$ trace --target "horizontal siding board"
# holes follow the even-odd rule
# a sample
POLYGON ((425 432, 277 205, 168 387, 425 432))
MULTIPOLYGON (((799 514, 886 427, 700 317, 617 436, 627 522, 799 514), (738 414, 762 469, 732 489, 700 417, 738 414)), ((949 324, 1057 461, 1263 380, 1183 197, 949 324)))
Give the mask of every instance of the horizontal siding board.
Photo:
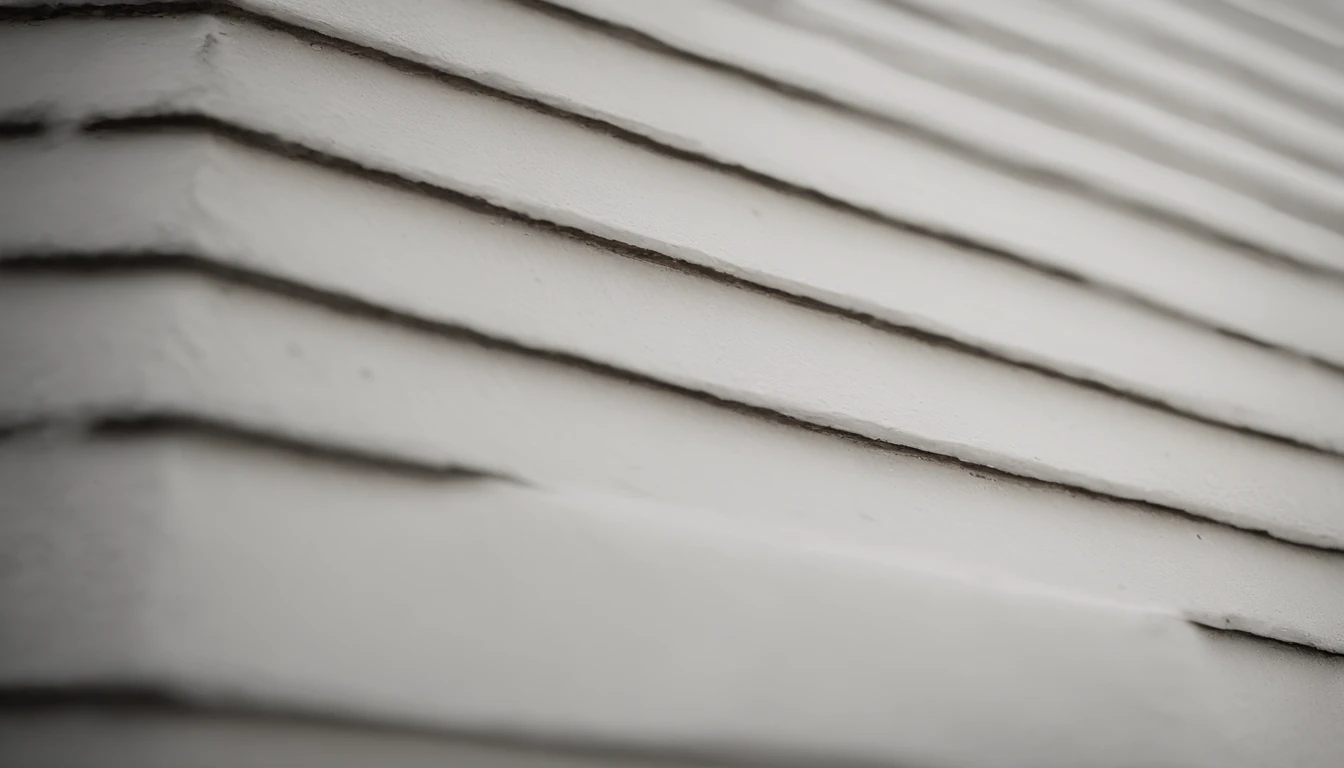
POLYGON ((796 0, 771 7, 781 20, 834 37, 865 54, 904 71, 1071 131, 1096 138, 1159 163, 1240 190, 1283 211, 1329 228, 1343 228, 1344 194, 1340 179, 1314 166, 1277 154, 1249 141, 1164 110, 1127 94, 1099 87, 1078 73, 1050 66, 1018 52, 1002 49, 969 33, 948 28, 918 14, 871 0, 796 0))
POLYGON ((1303 55, 1309 55, 1316 61, 1344 71, 1344 59, 1338 52, 1344 45, 1344 25, 1335 31, 1300 11, 1300 4, 1255 0, 1203 0, 1194 2, 1186 2, 1188 6, 1203 14, 1215 17, 1244 31, 1248 31, 1262 38, 1275 40, 1282 46, 1303 55))
POLYGON ((1336 126, 1278 106, 1255 91, 1188 66, 1180 67, 1152 56, 1146 49, 1039 3, 1017 3, 1010 12, 1003 5, 969 0, 889 0, 915 7, 946 22, 971 29, 1005 47, 1029 53, 1062 68, 1072 68, 1093 78, 1099 87, 1120 89, 1149 99, 1165 108, 1243 135, 1277 151, 1344 175, 1344 139, 1336 126))
MULTIPOLYGON (((676 508, 474 482, 432 483, 182 440, 147 445, 95 444, 76 450, 4 445, 6 527, 21 520, 20 534, 0 537, 6 555, 54 537, 99 537, 108 517, 127 522, 116 537, 130 542, 145 591, 124 611, 135 632, 133 648, 105 648, 103 666, 61 682, 125 680, 207 703, 255 704, 461 730, 544 736, 657 749, 676 746, 732 756, 789 755, 829 763, 979 765, 1006 753, 1030 765, 1227 765, 1220 745, 1228 736, 1199 632, 1170 615, 956 580, 781 542, 676 508), (109 496, 96 480, 110 452, 154 464, 171 491, 167 497, 109 496), (121 650, 133 664, 111 659, 121 650)), ((41 564, 0 603, 5 611, 43 600, 47 581, 104 563, 55 557, 41 564)), ((60 667, 40 645, 0 657, 0 682, 35 686, 60 667)), ((56 636, 86 632, 83 614, 57 610, 42 624, 21 629, 56 636)))
MULTIPOLYGON (((442 320, 468 320, 453 313, 451 297, 480 297, 478 290, 422 281, 416 275, 450 273, 456 260, 539 263, 524 283, 570 284, 564 254, 586 249, 568 238, 520 223, 506 225, 535 233, 514 243, 445 250, 444 244, 458 239, 458 221, 490 215, 466 213, 453 203, 241 145, 193 130, 0 145, 0 159, 10 171, 0 187, 12 189, 0 211, 0 256, 29 258, 69 254, 183 253, 197 255, 442 320), (389 240, 398 243, 395 255, 372 260, 389 240), (128 183, 139 191, 134 197, 118 194, 128 183), (406 296, 407 286, 418 286, 419 299, 406 296), (556 251, 554 265, 544 254, 556 251)), ((1344 450, 1344 375, 1175 321, 1065 281, 1048 278, 1018 265, 984 259, 930 240, 880 231, 868 257, 853 248, 827 254, 838 311, 880 301, 909 326, 984 350, 995 359, 1021 362, 1175 407, 1185 413, 1335 451, 1344 450)), ((508 289, 519 309, 527 311, 533 303, 508 289)), ((766 253, 756 264, 765 269, 775 254, 766 253)), ((600 261, 601 243, 586 247, 600 261)), ((844 236, 839 226, 821 233, 844 236)), ((568 344, 562 333, 549 343, 568 344)))
MULTIPOLYGON (((708 395, 781 413, 806 421, 1023 475, 1166 505, 1321 546, 1344 547, 1339 511, 1344 494, 1344 460, 1207 425, 1051 378, 679 271, 626 258, 572 240, 351 179, 260 156, 229 161, 221 148, 190 175, 201 180, 190 198, 199 219, 201 251, 297 284, 353 297, 406 314, 588 359, 708 395), (374 259, 389 241, 397 243, 396 255, 374 259), (250 189, 244 176, 249 165, 257 176, 250 189)), ((190 219, 168 226, 152 216, 139 239, 102 245, 109 252, 162 252, 189 237, 190 219)), ((69 218, 29 237, 33 247, 72 231, 77 239, 56 254, 90 248, 78 236, 101 238, 104 231, 96 216, 87 226, 71 227, 69 218)), ((46 174, 76 181, 80 195, 94 189, 86 175, 97 165, 76 156, 70 173, 46 174)), ((147 137, 123 163, 145 169, 156 162, 142 153, 165 138, 147 137)), ((166 195, 179 194, 172 169, 189 165, 169 155, 166 195)), ((210 143, 178 144, 183 153, 208 152, 210 143)), ((134 200, 136 208, 157 208, 156 196, 134 200)), ((20 209, 12 224, 22 234, 27 215, 20 209)), ((122 210, 106 209, 102 215, 127 222, 122 210)), ((29 199, 40 208, 58 202, 38 196, 29 199)), ((128 181, 113 165, 105 178, 128 181)))
POLYGON ((1053 6, 1064 12, 1093 19, 1093 23, 1138 42, 1161 59, 1215 73, 1232 84, 1253 88, 1283 108, 1296 110, 1335 127, 1344 122, 1344 73, 1325 69, 1268 44, 1258 36, 1241 34, 1215 22, 1204 14, 1171 0, 1138 4, 1110 4, 1093 0, 1066 3, 1053 0, 1053 6))
MULTIPOLYGON (((287 713, 114 710, 91 711, 77 705, 66 708, 45 705, 27 710, 11 708, 0 722, 0 758, 13 765, 59 765, 65 768, 102 768, 110 763, 151 768, 175 768, 187 764, 201 768, 294 768, 311 766, 362 767, 373 763, 390 768, 435 768, 446 764, 468 768, 691 768, 724 767, 722 761, 680 760, 664 755, 646 758, 552 742, 527 742, 498 735, 448 734, 340 720, 293 716, 287 713)), ((1344 710, 1334 692, 1344 690, 1344 666, 1337 659, 1272 646, 1225 633, 1207 636, 1209 653, 1236 691, 1222 699, 1245 711, 1235 735, 1238 757, 1223 767, 1256 766, 1275 768, 1290 758, 1295 766, 1333 768, 1341 749, 1337 724, 1344 710)), ((785 758, 774 765, 791 765, 785 758)))
MULTIPOLYGON (((717 0, 691 0, 691 11, 650 2, 609 2, 605 0, 558 0, 556 4, 628 26, 681 50, 823 96, 956 141, 989 156, 1070 179, 1069 192, 1078 195, 1079 187, 1103 190, 1106 195, 1161 212, 1196 231, 1208 230, 1252 244, 1261 250, 1337 274, 1344 265, 1338 250, 1339 234, 1283 215, 1259 202, 1077 134, 1071 133, 880 65, 830 41, 738 10, 717 0)), ((903 201, 901 212, 924 212, 923 220, 971 231, 969 222, 950 222, 947 212, 940 215, 913 201, 903 201)), ((856 168, 849 174, 856 179, 873 177, 870 166, 856 168)), ((880 187, 866 192, 866 197, 892 193, 880 187)), ((925 143, 923 153, 940 153, 939 147, 925 143)), ((866 203, 867 207, 892 211, 888 205, 866 203)))
POLYGON ((1208 623, 1335 650, 1344 650, 1344 589, 1326 587, 1344 580, 1344 557, 1157 510, 1007 478, 806 429, 789 423, 563 363, 305 307, 292 300, 186 277, 6 278, 0 309, 29 323, 20 333, 14 320, 0 323, 9 365, 1 371, 6 413, 34 416, 181 413, 432 466, 461 465, 545 484, 636 494, 758 521, 876 557, 947 563, 972 573, 996 574, 1126 602, 1167 605, 1208 623))
MULTIPOLYGON (((51 103, 53 93, 63 94, 56 108, 87 116, 90 111, 202 111, 380 168, 479 195, 525 212, 720 268, 766 247, 776 261, 792 248, 819 267, 815 248, 834 251, 834 240, 812 247, 805 238, 818 239, 818 230, 798 225, 786 232, 789 220, 760 221, 749 209, 791 196, 607 138, 573 123, 328 50, 322 51, 282 34, 224 22, 204 58, 194 55, 211 31, 206 20, 74 21, 14 29, 1 50, 24 86, 4 95, 11 111, 51 103), (180 68, 154 59, 144 49, 160 46, 189 56, 180 68), (69 47, 90 58, 81 68, 45 59, 69 47), (628 194, 669 176, 675 187, 656 186, 662 193, 628 194), (331 78, 342 78, 339 98, 322 96, 331 78), (138 66, 173 72, 136 77, 138 66), (160 34, 175 38, 173 43, 140 41, 160 34)), ((1063 192, 1023 184, 997 172, 968 165, 922 169, 909 178, 944 178, 963 205, 971 188, 992 192, 998 202, 983 200, 972 218, 958 205, 954 217, 969 224, 1003 226, 1045 244, 1077 270, 1240 333, 1344 363, 1344 341, 1329 329, 1344 325, 1344 287, 1337 283, 1232 254, 1210 242, 1128 219, 1063 192)), ((941 185, 902 185, 913 200, 929 198, 941 185)), ((862 124, 834 117, 836 125, 859 131, 862 124)), ((836 139, 827 146, 848 152, 852 142, 836 139)), ((845 231, 859 231, 859 217, 848 217, 845 231)), ((859 152, 855 158, 871 169, 872 157, 859 152)))

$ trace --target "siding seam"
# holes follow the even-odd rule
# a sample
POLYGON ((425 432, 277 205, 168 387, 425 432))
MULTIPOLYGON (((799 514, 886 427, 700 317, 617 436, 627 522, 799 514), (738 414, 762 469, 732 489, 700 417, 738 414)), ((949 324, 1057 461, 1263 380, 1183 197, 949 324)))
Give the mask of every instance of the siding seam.
MULTIPOLYGON (((487 349, 554 363, 623 382, 673 394, 782 425, 852 441, 865 446, 959 468, 984 476, 1008 479, 1037 488, 1055 489, 1087 498, 1133 505, 1268 538, 1285 545, 1334 554, 1344 554, 1344 548, 1285 538, 1265 528, 1239 525, 1173 506, 1016 473, 948 455, 870 437, 841 427, 822 424, 765 407, 733 400, 567 352, 535 346, 468 327, 428 320, 359 299, 189 256, 157 254, 113 262, 76 257, 61 261, 45 259, 7 264, 0 261, 0 273, 17 266, 19 270, 53 274, 142 273, 187 273, 292 299, 307 306, 385 323, 438 338, 446 338, 487 349)), ((265 426, 223 422, 212 416, 164 410, 151 405, 74 414, 45 414, 16 419, 18 425, 58 423, 80 418, 130 428, 180 424, 199 424, 243 434, 272 434, 265 426)), ((300 435, 282 435, 259 440, 315 446, 315 450, 355 458, 366 454, 391 467, 404 462, 423 471, 449 471, 416 458, 396 457, 300 435)), ((464 471, 497 474, 493 470, 473 468, 464 471)), ((7 428, 0 421, 0 436, 7 428)))
MULTIPOLYGON (((385 186, 408 191, 577 240, 624 257, 637 259, 865 325, 874 329, 1022 369, 1186 419, 1281 444, 1344 459, 1344 452, 1287 435, 1202 415, 1152 395, 1068 373, 976 343, 954 339, 907 324, 901 324, 857 310, 840 307, 818 299, 763 284, 659 252, 593 234, 582 229, 545 220, 466 193, 364 165, 356 161, 322 152, 271 134, 259 132, 223 120, 199 114, 166 114, 149 116, 95 120, 84 127, 89 133, 140 133, 158 131, 198 131, 291 160, 320 166, 385 186)), ((42 262, 57 259, 87 259, 92 257, 124 261, 138 254, 0 254, 0 259, 11 268, 39 267, 42 262)), ((1311 359, 1327 370, 1344 376, 1344 367, 1311 359)), ((196 253, 189 256, 217 262, 221 259, 209 253, 196 253)), ((1267 348, 1302 360, 1297 353, 1277 347, 1267 348)))

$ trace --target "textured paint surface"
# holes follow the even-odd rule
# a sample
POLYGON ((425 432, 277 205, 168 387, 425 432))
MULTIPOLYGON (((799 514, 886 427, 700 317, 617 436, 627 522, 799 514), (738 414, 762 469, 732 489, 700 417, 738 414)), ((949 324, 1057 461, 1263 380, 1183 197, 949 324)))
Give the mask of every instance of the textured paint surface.
POLYGON ((896 113, 904 122, 931 123, 940 134, 966 140, 973 145, 995 147, 999 155, 1058 173, 1063 168, 1079 181, 1180 213, 1207 226, 1216 221, 1213 226, 1265 247, 1275 248, 1309 263, 1339 272, 1344 266, 1335 242, 1339 235, 1278 214, 1261 204, 1146 161, 1075 134, 1065 132, 887 68, 880 67, 846 49, 783 27, 774 30, 754 19, 734 21, 727 7, 712 0, 692 0, 696 13, 677 12, 651 1, 564 0, 561 4, 627 25, 679 48, 747 67, 828 94, 852 94, 858 83, 840 84, 842 72, 852 78, 861 72, 864 94, 859 103, 868 103, 885 90, 882 113, 896 113), (732 45, 729 41, 751 30, 753 46, 732 45))
POLYGON ((370 450, 432 466, 463 464, 547 484, 640 495, 788 525, 859 550, 950 561, 976 572, 1005 574, 1127 601, 1174 606, 1206 622, 1333 649, 1344 649, 1344 589, 1338 588, 1344 561, 1338 554, 1307 550, 1133 506, 1079 499, 1057 489, 1031 489, 1006 479, 978 478, 957 467, 874 448, 553 361, 336 314, 271 295, 191 277, 108 277, 98 281, 11 280, 0 307, 33 319, 45 332, 6 336, 14 365, 0 372, 1 392, 24 380, 45 382, 24 401, 11 399, 6 410, 33 413, 188 413, 273 430, 308 440, 370 450))
MULTIPOLYGON (((603 138, 586 129, 569 128, 582 144, 568 149, 536 140, 526 126, 548 120, 513 107, 515 127, 477 135, 472 126, 439 115, 463 99, 437 83, 333 55, 280 34, 249 34, 245 26, 230 38, 209 22, 139 22, 71 23, 38 28, 1 44, 9 70, 29 74, 34 95, 4 93, 6 109, 27 109, 62 93, 61 113, 100 114, 203 112, 366 164, 485 197, 536 216, 718 266, 740 249, 720 227, 678 231, 686 215, 642 221, 636 207, 649 198, 620 195, 611 181, 576 182, 625 164, 614 159, 557 168, 563 157, 589 158, 603 138), (135 67, 146 26, 164 26, 152 34, 192 38, 209 56, 192 57, 183 74, 206 68, 193 85, 181 84, 150 98, 135 67), (335 65, 343 81, 339 100, 321 96, 335 65), (472 168, 470 152, 444 154, 449 146, 490 154, 485 168, 472 168), (525 196, 507 182, 548 170, 554 177, 529 180, 525 196), (91 63, 72 67, 61 50, 81 50, 91 63)), ((1344 284, 1236 253, 1207 239, 1130 217, 1064 190, 1031 183, 963 158, 803 103, 655 59, 648 73, 672 86, 674 77, 693 77, 674 91, 705 111, 669 110, 665 98, 651 101, 635 81, 603 84, 603 91, 627 96, 621 102, 648 105, 638 114, 617 113, 612 119, 641 133, 673 116, 701 127, 688 139, 672 139, 674 146, 707 147, 733 164, 749 163, 753 155, 779 147, 811 167, 808 179, 842 176, 846 183, 868 185, 900 198, 885 206, 897 218, 982 242, 1026 259, 1086 277, 1207 322, 1344 365, 1344 340, 1324 330, 1344 325, 1344 284), (771 142, 731 126, 771 124, 771 142), (873 168, 896 167, 900 172, 874 174, 873 168), (709 114, 733 115, 732 119, 709 120, 709 114)), ((639 49, 618 48, 601 71, 633 73, 639 49)), ((596 110, 564 92, 546 99, 588 115, 596 110)), ((659 199, 689 205, 698 197, 669 189, 659 199)), ((757 225, 757 240, 772 231, 761 218, 746 218, 757 225)), ((541 61, 531 66, 565 71, 563 61, 541 61)), ((562 51, 589 50, 586 38, 578 38, 562 51)), ((572 84, 593 79, 587 71, 564 80, 572 84)), ((750 208, 738 202, 727 211, 750 208)), ((688 136, 684 125, 673 136, 688 136)), ((419 29, 451 29, 447 24, 419 29)))
POLYGON ((1029 0, 1008 14, 1002 5, 963 0, 901 0, 1000 41, 1011 48, 1045 53, 1055 66, 1070 64, 1104 78, 1105 85, 1145 96, 1168 110, 1175 110, 1246 137, 1301 160, 1331 169, 1336 175, 1344 171, 1340 152, 1344 144, 1337 127, 1267 99, 1264 93, 1210 71, 1168 57, 1154 56, 1152 50, 1112 31, 1100 29, 1046 1, 1029 0))
POLYGON ((1157 0, 1143 9, 1031 0, 1016 15, 991 4, 924 2, 505 0, 243 0, 218 6, 114 5, 105 12, 0 4, 0 459, 0 763, 182 765, 229 753, 238 765, 568 765, 1307 766, 1335 768, 1344 740, 1344 260, 1335 64, 1278 36, 1249 33, 1244 10, 1202 14, 1198 0, 1157 0), (1061 58, 1094 48, 1091 65, 1059 69, 1061 58), (1237 39, 1256 69, 1238 85, 1237 39))
MULTIPOLYGON (((118 537, 134 543, 142 591, 123 617, 134 640, 128 649, 108 643, 88 678, 156 678, 216 701, 255 699, 411 722, 608 740, 920 763, 969 764, 1004 753, 1021 765, 1140 764, 1215 765, 1221 734, 1197 631, 1173 617, 966 585, 876 563, 788 546, 691 513, 587 496, 540 493, 465 480, 442 486, 297 461, 177 441, 166 444, 93 446, 40 463, 6 456, 8 468, 22 472, 4 518, 26 521, 2 537, 6 552, 27 550, 49 525, 67 536, 108 514, 126 522, 118 537), (155 464, 170 492, 164 499, 102 496, 97 481, 105 450, 155 464), (122 510, 144 510, 137 526, 122 510), (128 670, 114 658, 122 652, 134 660, 128 670)), ((0 681, 31 680, 53 665, 45 648, 10 649, 0 663, 0 681)), ((4 621, 9 633, 81 634, 82 614, 74 611, 48 622, 4 621)), ((32 569, 28 600, 4 599, 6 607, 39 600, 49 575, 67 579, 72 565, 55 556, 32 569)))
MULTIPOLYGON (((1344 449, 1344 378, 1327 370, 1173 321, 1019 266, 982 258, 925 238, 912 237, 735 185, 726 185, 751 204, 770 228, 780 230, 776 248, 748 248, 760 225, 741 232, 743 248, 725 252, 727 277, 741 273, 756 284, 822 300, 839 311, 853 310, 943 336, 1010 361, 1019 360, 1115 388, 1233 426, 1244 426, 1334 450, 1344 449), (839 239, 847 246, 838 252, 831 244, 839 239)), ((449 225, 440 222, 442 206, 413 194, 395 193, 344 174, 316 172, 309 164, 284 164, 234 146, 159 136, 75 143, 55 150, 35 144, 0 149, 11 172, 3 182, 16 202, 6 209, 0 247, 8 254, 185 250, 294 274, 276 260, 349 254, 331 286, 345 292, 367 278, 340 280, 362 267, 378 273, 364 254, 394 235, 406 250, 429 254, 449 225), (113 190, 133 175, 142 194, 107 205, 81 205, 106 185, 113 190), (58 222, 39 214, 51 205, 72 212, 58 222), (292 226, 299 215, 324 226, 292 226)), ((684 206, 688 225, 714 215, 732 227, 732 201, 708 179, 686 192, 713 205, 684 206)))
POLYGON ((1012 765, 1257 765, 1268 753, 1314 760, 1330 754, 1335 721, 1344 711, 1341 662, 1199 633, 1169 616, 1067 598, 1023 586, 979 584, 855 557, 771 525, 729 523, 716 515, 594 494, 543 491, 472 479, 431 480, 291 455, 215 437, 169 435, 75 440, 58 436, 19 439, 0 452, 6 483, 4 557, 45 552, 25 561, 23 582, 5 581, 0 681, 13 682, 127 680, 159 683, 189 700, 235 707, 248 704, 515 736, 623 746, 679 744, 693 752, 964 764, 1013 755, 1012 765), (80 576, 121 631, 96 623, 105 642, 72 668, 68 643, 29 643, 24 637, 80 638, 98 618, 64 599, 42 600, 80 576), (45 544, 77 535, 104 550, 56 551, 45 544), (1224 750, 1245 741, 1239 758, 1224 750), (31 605, 54 606, 34 617, 31 605))
POLYGON ((1248 140, 1153 106, 1139 97, 1101 87, 1082 73, 1053 67, 1026 53, 1000 47, 974 34, 949 28, 908 9, 867 0, 791 0, 768 7, 772 14, 806 29, 820 30, 893 67, 1031 115, 1043 121, 1111 143, 1127 151, 1246 192, 1283 211, 1332 229, 1340 228, 1341 192, 1337 178, 1313 165, 1285 157, 1248 140))
POLYGON ((1277 100, 1282 108, 1295 109, 1335 127, 1344 116, 1344 97, 1339 89, 1338 74, 1252 35, 1240 34, 1172 1, 1142 5, 1118 6, 1090 0, 1070 5, 1051 0, 1062 10, 1081 14, 1108 28, 1123 32, 1143 43, 1154 53, 1191 64, 1204 64, 1230 81, 1252 86, 1259 92, 1277 100))
MULTIPOLYGON (((536 202, 523 208, 536 216, 581 226, 602 236, 612 231, 602 220, 617 216, 617 233, 646 246, 662 242, 629 235, 631 227, 664 238, 688 218, 667 218, 663 206, 644 204, 623 185, 582 182, 578 172, 606 168, 596 161, 606 147, 620 153, 609 162, 636 163, 662 159, 627 145, 615 144, 576 124, 556 122, 510 103, 458 91, 350 56, 335 60, 351 68, 339 101, 321 100, 297 104, 281 96, 310 92, 297 83, 331 75, 333 61, 321 58, 311 47, 280 33, 228 25, 229 44, 215 44, 211 56, 230 61, 228 70, 240 74, 247 85, 226 89, 221 110, 239 112, 270 130, 318 145, 346 136, 347 156, 376 167, 401 167, 406 175, 439 183, 462 174, 473 181, 450 185, 490 201, 519 190, 536 202), (362 111, 349 112, 359 95, 375 101, 362 111), (566 157, 586 160, 571 172, 558 161, 566 157), (372 119, 391 110, 400 116, 395 122, 372 119), (536 141, 547 125, 550 143, 536 141)), ((958 381, 911 378, 908 391, 857 396, 880 407, 905 408, 900 423, 876 423, 863 415, 811 402, 792 412, 871 437, 879 437, 1028 476, 1077 485, 1090 490, 1177 507, 1245 527, 1270 530, 1286 539, 1336 548, 1343 539, 1339 509, 1344 497, 1344 463, 1314 453, 1291 455, 1270 444, 1238 457, 1239 442, 1190 423, 1157 439, 1142 437, 1148 412, 1107 419, 1128 437, 1104 436, 1078 418, 1088 410, 1084 394, 1062 387, 1051 405, 1060 409, 1058 419, 1020 426, 1037 415, 1033 408, 999 409, 974 389, 981 375, 1003 381, 986 366, 942 371, 958 381), (1281 484, 1271 490, 1254 474, 1259 464, 1261 477, 1278 476, 1281 484), (1172 466, 1171 456, 1192 463, 1184 470, 1172 466), (951 397, 964 390, 966 398, 952 406, 951 397), (920 419, 940 423, 940 433, 920 419)), ((684 187, 664 190, 671 200, 696 200, 706 216, 741 209, 742 201, 696 195, 684 187)), ((724 243, 712 221, 699 221, 690 244, 724 243)), ((885 382, 837 376, 832 386, 883 387, 885 382)), ((112 89, 97 98, 119 100, 123 95, 112 89)), ((761 244, 743 238, 740 248, 759 248, 761 244)), ((789 364, 790 358, 775 356, 768 362, 789 364)), ((141 110, 129 103, 109 110, 141 110)), ((962 356, 944 355, 948 359, 971 363, 962 356)), ((1116 405, 1098 396, 1100 407, 1116 405)))

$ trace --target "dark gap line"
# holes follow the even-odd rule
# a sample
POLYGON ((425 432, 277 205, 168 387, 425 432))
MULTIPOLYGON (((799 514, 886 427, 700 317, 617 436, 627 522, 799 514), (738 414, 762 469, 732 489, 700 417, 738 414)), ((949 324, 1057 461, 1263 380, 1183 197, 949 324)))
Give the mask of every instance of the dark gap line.
POLYGON ((1323 657, 1331 660, 1344 661, 1344 653, 1329 650, 1301 642, 1291 641, 1259 634, 1245 630, 1214 626, 1186 619, 1188 623, 1200 630, 1210 634, 1221 634, 1265 644, 1292 652, 1300 653, 1319 658, 1323 657))
MULTIPOLYGON (((258 274, 192 256, 147 254, 121 257, 105 256, 40 257, 23 261, 0 262, 0 273, 7 271, 54 274, 90 274, 179 273, 194 274, 288 298, 338 314, 383 322, 441 339, 448 339, 498 352, 551 363, 637 386, 676 395, 776 424, 851 441, 860 445, 961 470, 984 477, 1024 484, 1031 488, 1064 492, 1070 496, 1130 506, 1178 516, 1183 519, 1224 527, 1306 550, 1340 554, 1344 549, 1283 539, 1269 530, 1233 524, 1156 502, 1098 491, 1066 483, 1023 475, 923 449, 888 442, 839 427, 815 423, 769 408, 726 398, 560 350, 535 346, 518 340, 492 335, 470 327, 430 320, 377 305, 349 295, 329 292, 282 278, 258 274)), ((212 423, 210 418, 173 415, 169 417, 184 424, 193 418, 212 423)), ((337 452, 350 455, 358 452, 337 447, 337 452)), ((147 417, 137 414, 130 421, 147 417)), ((308 441, 294 437, 301 444, 308 441)))
MULTIPOLYGON (((1300 449, 1344 459, 1344 451, 1323 447, 1297 438, 1242 425, 1228 423, 1122 387, 1062 373, 1040 363, 1024 360, 967 342, 946 338, 909 325, 898 324, 861 311, 843 308, 815 299, 764 285, 654 251, 595 235, 580 229, 529 216, 473 196, 319 152, 279 138, 201 116, 166 116, 107 120, 90 124, 87 129, 94 133, 154 130, 200 130, 255 149, 372 181, 377 184, 438 199, 480 213, 517 222, 622 255, 779 300, 828 315, 841 317, 877 330, 1028 371, 1192 421, 1300 449)), ((13 266, 27 263, 30 259, 16 257, 8 260, 13 266)), ((47 257, 35 256, 31 259, 40 262, 47 257)))
POLYGON ((168 711, 191 707, 185 701, 163 689, 135 684, 99 683, 101 684, 43 685, 30 684, 10 685, 0 684, 0 710, 40 711, 70 707, 106 708, 155 712, 168 711))
POLYGON ((172 16, 215 13, 233 8, 231 0, 124 0, 118 2, 99 3, 95 1, 86 2, 45 2, 13 3, 0 6, 0 21, 27 23, 67 18, 85 18, 89 17, 122 18, 141 16, 172 16))
POLYGON ((13 421, 0 421, 0 441, 16 438, 20 438, 31 434, 58 431, 67 424, 54 420, 37 417, 25 416, 13 421))
POLYGON ((46 134, 49 129, 48 123, 42 117, 18 114, 0 116, 0 140, 10 140, 34 138, 46 134))
POLYGON ((517 479, 502 474, 456 464, 435 464, 408 456, 370 450, 360 447, 275 432, 268 429, 182 412, 153 411, 139 414, 106 414, 95 418, 88 423, 88 430, 91 435, 114 437, 134 437, 184 433, 209 437, 252 448, 267 449, 342 465, 352 465, 434 480, 500 480, 516 485, 527 485, 517 479))
POLYGON ((758 744, 736 744, 714 741, 637 743, 616 738, 480 726, 469 727, 334 711, 319 707, 278 704, 243 696, 221 700, 195 696, 170 684, 92 684, 0 686, 0 712, 11 718, 81 713, 104 716, 148 716, 202 721, 219 720, 236 723, 363 733, 373 737, 403 738, 475 747, 592 759, 596 768, 610 761, 628 760, 651 765, 685 766, 689 763, 714 768, 810 768, 821 765, 843 768, 893 768, 892 762, 841 758, 828 754, 800 754, 796 748, 784 751, 758 744))
POLYGON ((522 486, 531 484, 513 477, 460 464, 437 464, 406 455, 326 441, 322 438, 277 432, 268 427, 229 421, 217 417, 156 407, 148 411, 124 410, 98 411, 30 416, 11 422, 0 421, 0 441, 48 436, 120 439, 165 435, 185 435, 221 441, 260 450, 269 450, 340 465, 356 466, 429 480, 494 480, 522 486))

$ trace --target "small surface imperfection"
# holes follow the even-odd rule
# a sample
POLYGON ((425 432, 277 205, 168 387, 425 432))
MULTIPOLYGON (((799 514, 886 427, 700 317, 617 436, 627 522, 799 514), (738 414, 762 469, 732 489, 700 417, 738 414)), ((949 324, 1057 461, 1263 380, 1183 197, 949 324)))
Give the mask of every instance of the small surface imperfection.
POLYGON ((213 31, 206 33, 202 39, 201 44, 196 53, 196 59, 202 63, 208 63, 215 49, 220 43, 219 34, 213 31))

